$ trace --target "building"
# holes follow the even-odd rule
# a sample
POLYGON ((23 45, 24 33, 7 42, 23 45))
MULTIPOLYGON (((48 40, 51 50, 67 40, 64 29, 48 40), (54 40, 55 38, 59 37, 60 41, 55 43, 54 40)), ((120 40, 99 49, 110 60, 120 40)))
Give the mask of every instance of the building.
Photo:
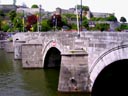
POLYGON ((74 14, 76 12, 75 9, 75 8, 63 9, 62 9, 58 7, 57 6, 55 13, 58 14, 74 14))
POLYGON ((99 18, 101 18, 99 17, 104 18, 108 17, 115 14, 111 13, 107 13, 95 12, 91 12, 93 16, 94 17, 99 18))
POLYGON ((40 12, 41 14, 44 13, 44 9, 36 8, 17 8, 16 12, 17 10, 17 13, 23 13, 24 12, 26 14, 35 14, 40 12))
POLYGON ((0 9, 3 13, 4 11, 4 15, 5 14, 11 11, 16 11, 17 7, 18 6, 12 5, 0 5, 0 9))

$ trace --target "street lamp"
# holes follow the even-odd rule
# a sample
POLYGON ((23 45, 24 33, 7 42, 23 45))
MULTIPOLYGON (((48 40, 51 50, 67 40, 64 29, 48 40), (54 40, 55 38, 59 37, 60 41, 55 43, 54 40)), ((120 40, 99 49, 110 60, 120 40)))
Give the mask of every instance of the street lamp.
POLYGON ((80 11, 80 21, 78 18, 77 5, 76 8, 77 20, 77 25, 78 33, 78 37, 80 37, 80 31, 82 31, 82 10, 83 12, 82 7, 82 0, 81 0, 80 11))
POLYGON ((54 14, 52 18, 53 28, 54 26, 54 32, 56 30, 57 22, 56 15, 54 14))
POLYGON ((25 32, 25 27, 24 29, 25 25, 25 13, 23 9, 23 22, 22 20, 23 26, 23 32, 25 32))
POLYGON ((82 5, 82 0, 81 1, 81 5, 80 16, 80 31, 82 31, 82 10, 83 12, 82 5))
POLYGON ((79 24, 78 13, 77 4, 76 6, 76 12, 77 24, 78 36, 79 38, 80 36, 79 37, 80 33, 79 26, 80 28, 79 24))
POLYGON ((39 5, 39 12, 38 25, 38 32, 41 31, 41 7, 43 6, 39 5))

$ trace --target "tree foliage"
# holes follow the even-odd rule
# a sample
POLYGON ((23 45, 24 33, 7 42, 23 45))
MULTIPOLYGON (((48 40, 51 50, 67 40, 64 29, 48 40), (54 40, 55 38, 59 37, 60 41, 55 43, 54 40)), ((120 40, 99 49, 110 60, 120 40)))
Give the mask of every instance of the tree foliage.
POLYGON ((92 30, 97 30, 104 31, 108 31, 110 29, 110 25, 106 23, 99 23, 95 24, 95 27, 89 29, 92 30))
MULTIPOLYGON (((89 11, 89 7, 87 6, 82 6, 82 10, 87 11, 89 11)), ((77 5, 77 9, 80 10, 81 10, 81 5, 77 5)))
POLYGON ((117 22, 117 18, 113 15, 111 15, 109 16, 104 18, 102 17, 93 17, 89 20, 94 21, 112 21, 117 22))
POLYGON ((18 29, 16 30, 21 32, 23 28, 22 19, 23 18, 21 18, 17 16, 17 17, 14 18, 13 23, 13 27, 16 29, 18 29))
POLYGON ((83 25, 87 30, 89 26, 88 18, 87 20, 87 18, 83 18, 82 26, 83 25))
POLYGON ((110 17, 106 17, 107 22, 108 21, 112 21, 117 22, 117 18, 113 15, 108 16, 110 17))
POLYGON ((76 15, 75 14, 71 14, 67 13, 68 14, 63 14, 63 16, 64 16, 68 19, 76 19, 76 15))
POLYGON ((0 29, 1 31, 1 26, 2 24, 1 25, 2 19, 5 15, 3 11, 1 9, 0 12, 0 29))
POLYGON ((126 18, 125 17, 121 17, 120 20, 120 22, 124 23, 127 22, 126 18))
POLYGON ((66 16, 62 15, 62 25, 68 25, 68 18, 66 16))
POLYGON ((98 17, 100 18, 96 17, 93 17, 89 19, 92 21, 107 21, 106 18, 98 17))
POLYGON ((7 24, 3 24, 5 25, 2 25, 1 29, 5 32, 7 32, 10 26, 7 24))
POLYGON ((128 30, 128 25, 126 24, 121 24, 120 26, 116 28, 116 31, 128 30))
POLYGON ((42 31, 49 31, 51 28, 49 22, 49 20, 47 19, 42 20, 42 24, 41 22, 42 27, 42 31))
POLYGON ((38 5, 34 4, 30 7, 33 8, 39 8, 38 5))
POLYGON ((14 11, 10 11, 9 14, 8 14, 11 20, 12 21, 13 21, 17 14, 16 11, 12 10, 14 11))
POLYGON ((29 16, 28 16, 26 21, 27 23, 26 29, 29 30, 31 29, 29 28, 33 27, 31 26, 37 23, 37 16, 35 15, 31 15, 29 16))

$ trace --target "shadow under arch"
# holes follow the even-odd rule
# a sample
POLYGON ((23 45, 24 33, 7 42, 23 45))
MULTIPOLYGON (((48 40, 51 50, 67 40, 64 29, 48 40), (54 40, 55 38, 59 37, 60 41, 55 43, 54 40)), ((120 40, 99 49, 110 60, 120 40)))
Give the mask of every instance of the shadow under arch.
POLYGON ((61 60, 61 53, 56 47, 52 47, 47 51, 44 61, 44 68, 60 68, 61 60))
POLYGON ((127 89, 128 83, 128 59, 122 59, 124 60, 119 60, 112 63, 108 65, 103 69, 102 70, 97 77, 93 85, 92 89, 91 96, 116 96, 113 94, 117 94, 119 95, 120 93, 120 96, 123 96, 124 93, 125 95, 126 96, 128 95, 127 89))

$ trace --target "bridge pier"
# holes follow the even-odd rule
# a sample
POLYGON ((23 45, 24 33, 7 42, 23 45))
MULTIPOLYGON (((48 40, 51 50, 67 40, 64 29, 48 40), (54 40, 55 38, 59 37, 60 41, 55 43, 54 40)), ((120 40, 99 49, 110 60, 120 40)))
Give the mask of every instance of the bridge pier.
POLYGON ((42 52, 41 54, 42 48, 42 44, 23 44, 22 47, 22 67, 25 68, 43 68, 42 63, 42 52))
POLYGON ((0 49, 4 49, 5 47, 5 42, 7 42, 7 40, 0 40, 0 49))
POLYGON ((5 41, 5 50, 6 52, 13 53, 14 52, 14 48, 13 43, 12 41, 5 41))
POLYGON ((60 71, 59 82, 58 87, 58 91, 63 92, 89 92, 88 73, 88 54, 84 51, 80 53, 77 51, 72 51, 72 53, 64 54, 62 54, 61 66, 60 71))
POLYGON ((26 41, 15 41, 14 48, 14 59, 22 59, 22 50, 21 47, 22 49, 22 44, 26 43, 24 42, 26 41))

